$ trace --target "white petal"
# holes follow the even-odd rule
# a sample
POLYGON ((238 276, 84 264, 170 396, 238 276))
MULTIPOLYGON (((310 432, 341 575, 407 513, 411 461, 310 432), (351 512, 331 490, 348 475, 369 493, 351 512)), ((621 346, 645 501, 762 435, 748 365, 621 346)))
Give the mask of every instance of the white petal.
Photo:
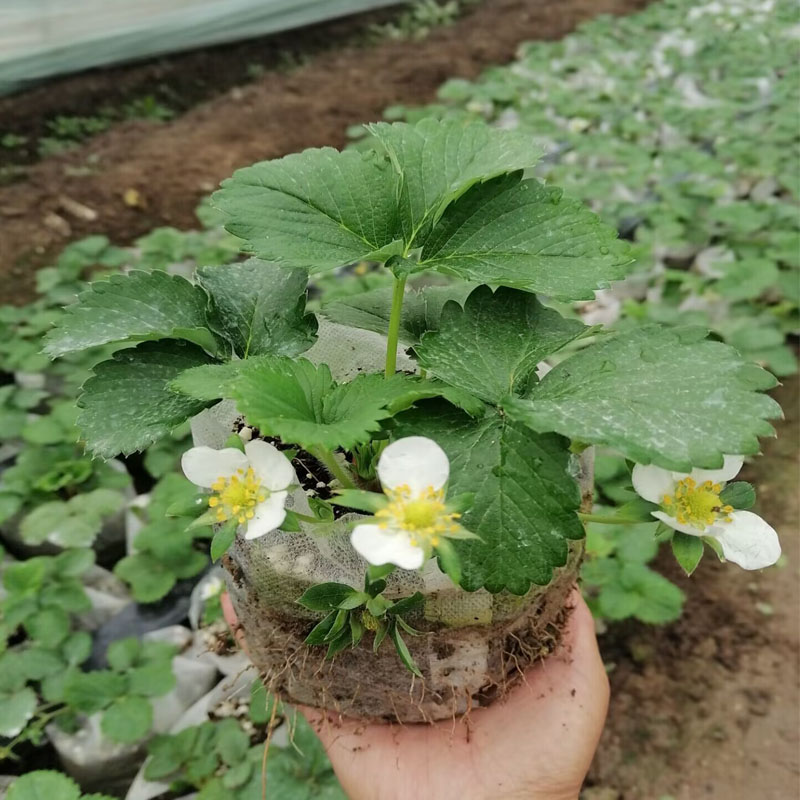
POLYGON ((413 436, 400 439, 389 445, 380 456, 377 471, 382 487, 390 489, 407 484, 415 493, 431 487, 435 490, 441 489, 447 482, 449 475, 449 461, 446 454, 437 443, 427 437, 413 436))
POLYGON ((725 455, 723 467, 715 470, 693 469, 690 475, 698 484, 709 480, 713 483, 724 483, 734 478, 739 472, 743 465, 744 457, 740 455, 725 455))
POLYGON ((245 538, 251 540, 264 535, 280 527, 286 516, 284 505, 288 496, 288 492, 273 492, 266 500, 255 507, 255 515, 247 524, 245 538))
POLYGON ((642 498, 648 501, 660 504, 664 495, 672 494, 676 484, 671 472, 655 465, 647 465, 635 464, 632 473, 632 481, 634 489, 642 498))
POLYGON ((273 445, 262 440, 258 439, 248 442, 245 446, 245 453, 254 471, 265 487, 271 491, 284 490, 290 485, 297 482, 295 471, 290 461, 273 445))
POLYGON ((210 488, 213 483, 220 478, 228 478, 240 469, 247 470, 248 460, 246 454, 235 448, 226 448, 218 450, 204 446, 191 448, 183 454, 181 462, 182 469, 185 475, 192 483, 205 488, 210 488))
POLYGON ((675 518, 662 511, 651 512, 653 516, 660 520, 673 529, 687 534, 699 536, 711 535, 711 525, 701 530, 688 524, 682 524, 675 518))
POLYGON ((748 570, 760 569, 773 565, 778 559, 782 552, 776 531, 758 515, 744 510, 738 510, 731 513, 732 521, 728 523, 716 523, 708 533, 719 541, 725 558, 748 570))
POLYGON ((377 566, 385 564, 395 564, 403 569, 415 570, 421 567, 425 559, 424 549, 411 544, 410 537, 404 530, 384 530, 375 524, 362 524, 355 527, 351 535, 351 542, 355 550, 371 564, 377 566))

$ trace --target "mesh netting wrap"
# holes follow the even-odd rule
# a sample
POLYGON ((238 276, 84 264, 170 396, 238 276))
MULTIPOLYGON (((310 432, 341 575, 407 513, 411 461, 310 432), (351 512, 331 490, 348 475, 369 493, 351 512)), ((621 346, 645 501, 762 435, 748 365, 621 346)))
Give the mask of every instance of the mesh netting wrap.
MULTIPOLYGON (((308 647, 302 642, 321 616, 298 605, 297 600, 310 586, 324 582, 341 582, 361 590, 367 565, 349 544, 349 533, 360 514, 350 514, 326 525, 304 525, 295 533, 275 531, 249 542, 239 535, 226 557, 228 587, 253 660, 262 671, 268 687, 290 701, 333 709, 341 714, 413 722, 450 718, 500 697, 528 665, 550 652, 557 642, 567 616, 566 599, 576 579, 583 543, 571 542, 567 564, 555 571, 552 582, 546 587, 535 586, 523 597, 505 593, 467 592, 454 585, 431 558, 419 572, 396 569, 387 579, 386 597, 395 600, 421 591, 425 603, 406 618, 422 634, 405 640, 424 677, 420 681, 401 664, 390 640, 373 654, 373 635, 368 631, 358 648, 343 650, 331 661, 325 661, 325 647, 308 647)), ((361 371, 376 371, 384 364, 385 340, 379 335, 320 321, 320 339, 306 355, 313 361, 328 363, 336 379, 349 380, 361 371)), ((195 445, 224 446, 238 416, 235 406, 226 401, 200 414, 191 423, 195 445)), ((574 463, 577 478, 584 487, 591 483, 591 460, 585 455, 574 463)), ((304 514, 311 513, 305 491, 296 489, 286 506, 304 514)), ((404 353, 398 352, 398 368, 413 369, 413 364, 404 353)))

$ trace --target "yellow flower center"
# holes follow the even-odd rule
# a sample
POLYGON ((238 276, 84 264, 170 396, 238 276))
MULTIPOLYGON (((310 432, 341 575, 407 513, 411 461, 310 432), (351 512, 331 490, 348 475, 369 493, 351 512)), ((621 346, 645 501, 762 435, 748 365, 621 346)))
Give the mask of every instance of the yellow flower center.
POLYGON ((722 485, 716 484, 709 480, 698 485, 690 476, 678 482, 673 495, 665 495, 662 499, 662 507, 680 523, 702 530, 718 521, 727 522, 731 521, 730 513, 734 510, 732 506, 724 504, 720 497, 722 485))
POLYGON ((221 476, 211 487, 213 493, 209 500, 210 508, 216 509, 217 521, 222 522, 231 519, 236 519, 241 525, 254 517, 256 506, 267 499, 269 492, 261 486, 261 481, 250 466, 246 471, 240 469, 234 474, 227 478, 221 476))
POLYGON ((462 515, 447 511, 442 490, 435 490, 431 485, 416 495, 409 486, 403 485, 393 489, 387 489, 385 493, 389 499, 389 505, 375 513, 381 529, 401 529, 410 534, 412 546, 438 546, 441 536, 458 530, 458 524, 454 521, 462 515))

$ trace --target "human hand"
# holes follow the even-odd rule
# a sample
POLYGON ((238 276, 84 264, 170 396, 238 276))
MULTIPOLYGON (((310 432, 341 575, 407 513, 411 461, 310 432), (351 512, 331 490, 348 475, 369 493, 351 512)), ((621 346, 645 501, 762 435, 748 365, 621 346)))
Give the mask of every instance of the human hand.
MULTIPOLYGON (((351 800, 424 800, 454 797, 463 800, 576 800, 595 751, 608 708, 609 686, 596 641, 592 617, 577 588, 568 601, 575 606, 558 651, 526 672, 525 679, 504 698, 489 707, 472 710, 468 717, 429 725, 382 724, 342 718, 330 712, 309 708, 301 709, 322 741, 345 792, 351 800)), ((226 619, 233 630, 238 630, 235 614, 227 594, 222 600, 226 619)), ((244 645, 240 631, 236 637, 244 645)))

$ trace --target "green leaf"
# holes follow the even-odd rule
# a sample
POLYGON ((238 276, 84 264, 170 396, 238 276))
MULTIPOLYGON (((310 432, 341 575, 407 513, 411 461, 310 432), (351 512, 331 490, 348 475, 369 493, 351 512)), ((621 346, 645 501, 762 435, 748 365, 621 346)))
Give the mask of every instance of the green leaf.
POLYGON ((297 602, 306 608, 317 611, 327 611, 338 608, 350 596, 359 594, 358 590, 345 584, 329 582, 313 586, 306 590, 297 602))
POLYGON ((704 549, 703 541, 701 537, 687 534, 675 531, 671 541, 672 552, 678 563, 688 576, 692 574, 698 565, 703 555, 704 549))
POLYGON ((247 242, 249 248, 255 255, 288 268, 301 268, 309 272, 322 272, 361 260, 385 261, 389 256, 402 253, 402 243, 399 239, 395 193, 395 177, 388 162, 372 153, 362 154, 351 150, 340 153, 330 148, 309 150, 237 170, 212 197, 212 204, 226 215, 226 229, 247 242))
POLYGON ((415 675, 421 678, 423 677, 407 646, 400 633, 396 624, 391 624, 389 633, 395 645, 396 650, 404 666, 415 675))
POLYGON ((475 399, 456 394, 443 384, 399 374, 387 379, 378 374, 361 374, 349 383, 335 384, 326 365, 316 366, 305 360, 276 359, 270 363, 266 361, 244 371, 233 384, 232 393, 240 410, 262 433, 280 437, 282 441, 298 444, 306 449, 321 446, 331 450, 337 447, 348 449, 357 443, 368 440, 372 434, 380 429, 382 420, 424 398, 442 395, 468 406, 472 414, 483 410, 483 405, 475 399))
POLYGON ((331 504, 367 512, 373 513, 385 507, 388 502, 386 495, 368 491, 355 489, 338 489, 335 496, 330 499, 331 504))
POLYGON ((508 399, 503 405, 508 416, 541 432, 555 431, 586 442, 610 446, 637 463, 653 463, 670 470, 689 472, 693 467, 720 468, 725 453, 751 454, 759 451, 758 437, 775 433, 766 419, 781 416, 780 406, 768 396, 756 391, 771 388, 775 381, 766 371, 743 362, 733 349, 719 342, 698 339, 697 331, 686 329, 668 330, 650 326, 621 334, 586 349, 559 364, 530 392, 530 399, 508 399))
POLYGON ((317 321, 314 315, 305 313, 306 291, 308 276, 306 270, 289 270, 262 260, 253 258, 246 261, 222 266, 202 267, 197 270, 198 281, 211 296, 213 313, 210 324, 232 344, 235 353, 242 358, 262 354, 295 356, 310 348, 316 337, 317 321))
POLYGON ((233 543, 235 538, 238 526, 235 520, 231 520, 220 526, 215 532, 211 543, 210 552, 212 561, 218 561, 227 551, 233 543))
POLYGON ((129 673, 130 684, 129 689, 130 693, 151 697, 160 697, 171 691, 176 686, 176 678, 172 670, 171 659, 158 659, 132 669, 129 673))
POLYGON ((40 770, 31 772, 19 778, 9 787, 6 800, 79 800, 81 792, 78 786, 73 780, 63 773, 49 770, 40 770))
POLYGON ((313 628, 303 642, 308 645, 318 645, 323 644, 337 617, 337 611, 332 611, 313 628))
POLYGON ((125 676, 106 670, 101 671, 83 672, 76 671, 69 676, 64 685, 64 698, 66 703, 76 710, 89 714, 101 711, 126 692, 129 683, 125 676))
POLYGON ((594 290, 626 276, 630 259, 626 243, 616 240, 616 231, 603 223, 583 203, 562 197, 561 189, 543 185, 536 179, 520 180, 518 175, 501 177, 473 187, 446 210, 423 247, 418 266, 480 283, 491 283, 548 295, 565 300, 592 299, 594 290))
MULTIPOLYGON (((425 287, 418 291, 407 289, 404 296, 398 340, 405 345, 415 345, 426 331, 437 329, 444 305, 451 300, 462 305, 474 287, 471 283, 457 282, 452 285, 425 287)), ((386 335, 388 331, 393 291, 391 287, 382 287, 342 298, 322 306, 321 313, 333 322, 386 335)))
POLYGON ((752 508, 755 503, 756 497, 756 493, 754 487, 750 483, 743 481, 737 481, 726 485, 720 494, 720 499, 727 505, 729 505, 736 509, 747 509, 752 508))
POLYGON ((427 369, 447 383, 466 390, 486 401, 495 404, 507 395, 525 391, 540 361, 588 330, 580 321, 564 319, 558 312, 543 307, 533 294, 500 287, 495 293, 487 286, 479 286, 468 296, 463 308, 456 303, 449 303, 444 307, 437 330, 425 333, 415 349, 420 367, 427 369))
POLYGON ((567 471, 569 459, 568 441, 558 436, 538 434, 493 412, 478 421, 440 403, 429 403, 423 408, 401 415, 396 436, 421 435, 435 440, 449 456, 451 466, 449 492, 453 494, 473 493, 473 504, 460 521, 467 530, 479 535, 481 539, 454 540, 453 545, 460 558, 463 575, 461 585, 470 592, 483 586, 493 594, 505 589, 514 594, 525 594, 532 583, 544 585, 550 582, 553 568, 566 564, 569 539, 582 539, 583 529, 576 515, 580 498, 577 484, 567 471))
MULTIPOLYGON (((323 747, 313 730, 303 717, 298 714, 287 723, 292 733, 291 746, 284 748, 275 747, 271 749, 267 763, 266 783, 275 798, 290 800, 348 800, 339 785, 323 747)), ((250 798, 260 798, 262 775, 260 768, 260 749, 253 753, 256 765, 250 783, 242 790, 243 796, 250 798)))
POLYGON ((250 741, 248 736, 242 729, 237 721, 229 718, 217 724, 217 740, 216 749, 225 764, 233 766, 244 760, 246 754, 250 747, 250 741))
POLYGON ((32 646, 26 648, 19 652, 19 664, 24 673, 26 680, 31 681, 38 681, 64 670, 64 661, 56 651, 42 647, 32 646))
POLYGON ((403 237, 410 250, 425 240, 432 226, 449 204, 474 184, 503 174, 532 167, 544 152, 527 133, 491 128, 481 122, 467 122, 454 119, 442 121, 428 117, 415 125, 379 123, 368 126, 368 130, 385 148, 397 176, 397 192, 403 237))
POLYGON ((141 645, 138 639, 134 637, 128 637, 113 642, 107 647, 106 656, 108 663, 114 670, 123 671, 132 667, 136 662, 139 656, 141 649, 141 645))
POLYGON ((92 643, 91 635, 85 631, 79 631, 70 635, 61 646, 61 651, 64 658, 70 666, 78 666, 86 661, 91 653, 92 643))
POLYGON ((244 372, 256 369, 261 363, 271 367, 275 362, 272 356, 252 356, 246 360, 241 359, 223 363, 213 363, 191 368, 178 375, 170 385, 171 390, 188 395, 198 400, 207 401, 212 401, 230 396, 231 388, 235 380, 244 372))
POLYGON ((253 773, 254 769, 253 763, 246 761, 242 761, 234 766, 225 773, 222 778, 222 784, 225 789, 235 789, 241 787, 249 780, 253 773))
POLYGON ((128 454, 139 450, 167 435, 178 425, 203 409, 207 403, 170 391, 170 383, 183 371, 212 361, 202 350, 191 344, 168 340, 161 342, 145 342, 132 349, 125 349, 114 354, 113 358, 94 366, 94 375, 84 384, 79 404, 82 409, 78 424, 90 450, 101 457, 111 457, 121 453, 128 454))
POLYGON ((150 730, 153 719, 153 710, 149 701, 141 697, 127 696, 118 699, 104 712, 101 721, 101 729, 104 735, 113 741, 124 743, 133 743, 145 737, 150 730))
POLYGON ((88 289, 80 294, 77 303, 67 307, 56 328, 49 332, 44 339, 44 350, 51 358, 111 342, 182 337, 215 353, 216 344, 212 335, 207 329, 206 316, 207 296, 203 290, 182 277, 155 270, 151 272, 133 271, 125 275, 113 275, 108 279, 91 283, 88 289))
POLYGON ((95 555, 94 551, 88 548, 77 548, 68 550, 56 556, 55 565, 55 569, 56 573, 62 576, 66 576, 77 577, 82 575, 95 564, 95 555))
POLYGON ((424 605, 425 599, 424 595, 420 592, 416 592, 412 595, 394 602, 388 612, 395 616, 405 614, 414 609, 419 608, 424 605))
MULTIPOLYGON (((252 722, 257 725, 262 725, 268 723, 272 715, 273 707, 277 701, 274 695, 270 694, 260 679, 255 679, 251 685, 251 692, 249 708, 249 715, 252 722)), ((280 706, 276 713, 280 713, 280 706)))
POLYGON ((50 607, 42 610, 32 615, 25 621, 24 626, 29 636, 45 647, 56 647, 65 639, 69 632, 70 623, 68 614, 63 609, 50 607))
MULTIPOLYGON (((0 492, 0 524, 12 518, 23 506, 23 499, 16 494, 0 492)), ((2 425, 2 420, 0 420, 0 425, 2 425)))
POLYGON ((114 567, 114 574, 130 585, 135 600, 142 603, 152 603, 164 597, 174 585, 177 579, 175 573, 156 558, 144 553, 137 553, 120 560, 114 567))
POLYGON ((26 687, 10 694, 0 693, 0 738, 6 738, 11 739, 17 736, 25 727, 27 723, 33 716, 38 704, 35 692, 31 689, 26 687))
POLYGON ((49 562, 45 557, 30 559, 5 566, 3 574, 3 586, 9 593, 21 595, 34 593, 41 587, 48 571, 49 562))

